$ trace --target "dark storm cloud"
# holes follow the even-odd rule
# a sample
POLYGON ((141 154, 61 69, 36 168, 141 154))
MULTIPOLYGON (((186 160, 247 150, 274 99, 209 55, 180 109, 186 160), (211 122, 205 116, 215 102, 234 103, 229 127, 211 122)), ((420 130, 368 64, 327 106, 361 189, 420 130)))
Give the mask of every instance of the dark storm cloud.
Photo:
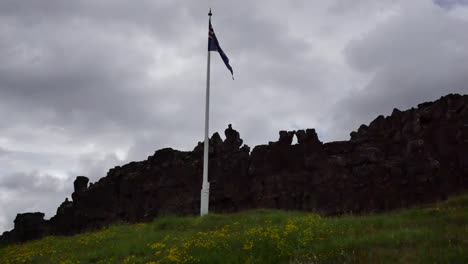
POLYGON ((433 0, 434 2, 435 3, 440 6, 445 8, 449 8, 449 9, 457 6, 458 5, 468 5, 468 0, 433 0))
POLYGON ((30 111, 45 109, 53 111, 55 122, 59 123, 74 121, 80 122, 81 114, 91 117, 90 121, 102 125, 102 120, 130 122, 133 116, 142 111, 141 104, 131 104, 132 99, 136 96, 138 90, 131 89, 133 85, 137 87, 143 85, 138 81, 142 74, 142 68, 148 63, 142 54, 134 50, 129 50, 125 39, 121 36, 105 33, 104 30, 88 29, 76 26, 73 31, 62 25, 39 25, 31 27, 19 27, 3 35, 1 40, 3 48, 1 54, 2 64, 0 68, 0 92, 4 101, 17 103, 19 102, 30 111), (41 32, 55 32, 45 36, 40 36, 41 32), (125 58, 123 54, 131 55, 125 58))
POLYGON ((347 57, 350 65, 361 72, 374 74, 368 84, 340 102, 341 114, 337 121, 344 124, 352 123, 356 129, 362 120, 370 121, 379 114, 389 115, 394 107, 406 109, 428 100, 434 100, 448 93, 468 93, 468 49, 468 35, 463 33, 468 25, 468 21, 452 17, 445 10, 423 3, 411 6, 399 15, 392 18, 361 38, 350 43, 346 50, 347 57))
POLYGON ((187 9, 180 3, 183 1, 153 1, 147 0, 133 1, 117 0, 111 1, 107 0, 95 1, 91 0, 71 1, 49 0, 39 2, 35 1, 22 1, 6 0, 0 3, 0 13, 3 17, 26 24, 31 25, 39 23, 49 23, 81 21, 88 22, 94 26, 101 25, 114 28, 124 28, 130 26, 135 26, 149 28, 153 29, 155 33, 163 33, 170 37, 175 30, 180 26, 172 21, 171 17, 185 23, 187 9))
MULTIPOLYGON (((190 36, 192 21, 175 1, 142 1, 137 3, 126 1, 77 1, 69 2, 57 1, 29 2, 7 1, 1 3, 3 29, 0 41, 2 65, 0 69, 0 93, 5 101, 11 102, 23 112, 25 106, 30 111, 45 111, 48 124, 53 123, 69 129, 69 133, 89 134, 89 129, 102 133, 111 127, 123 130, 138 130, 150 123, 165 123, 156 116, 147 116, 156 107, 164 107, 166 101, 163 83, 153 83, 148 79, 147 70, 153 64, 158 63, 158 57, 154 57, 153 53, 166 53, 170 49, 165 45, 176 46, 182 53, 188 49, 182 45, 183 39, 190 36)), ((186 83, 180 82, 176 84, 179 89, 186 83)), ((175 82, 168 84, 174 86, 175 82)))

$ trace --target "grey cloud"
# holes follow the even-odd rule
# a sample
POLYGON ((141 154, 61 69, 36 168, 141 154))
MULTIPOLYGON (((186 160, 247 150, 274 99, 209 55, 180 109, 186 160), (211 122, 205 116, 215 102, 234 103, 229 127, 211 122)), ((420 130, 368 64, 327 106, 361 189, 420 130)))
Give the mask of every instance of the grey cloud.
POLYGON ((1 147, 0 148, 0 157, 8 155, 10 152, 9 150, 8 152, 8 150, 1 147))
POLYGON ((144 25, 147 27, 152 25, 161 30, 157 32, 166 32, 176 28, 177 24, 171 23, 171 17, 184 20, 186 10, 181 4, 182 1, 151 1, 147 0, 133 1, 117 0, 113 1, 103 0, 98 1, 86 0, 66 2, 57 0, 47 0, 39 2, 33 1, 22 1, 7 0, 0 2, 0 14, 11 19, 18 20, 27 23, 54 22, 58 22, 78 20, 84 20, 93 23, 98 22, 113 26, 123 26, 127 24, 134 25, 144 25), (166 18, 165 20, 160 18, 166 18))
POLYGON ((462 33, 468 25, 467 21, 451 17, 448 13, 420 1, 416 4, 399 15, 387 21, 362 38, 354 41, 347 47, 346 52, 349 62, 355 69, 374 75, 366 86, 350 95, 340 103, 341 110, 347 115, 337 117, 337 121, 346 124, 353 124, 356 129, 362 121, 369 122, 371 118, 379 114, 390 114, 393 107, 405 109, 425 101, 434 100, 448 93, 468 93, 468 78, 466 74, 468 70, 468 52, 465 48, 468 44, 468 35, 462 33))
POLYGON ((81 169, 74 174, 79 175, 83 175, 87 176, 90 180, 90 182, 94 182, 98 180, 106 175, 109 169, 119 165, 122 165, 123 161, 118 158, 116 154, 110 153, 102 155, 98 153, 88 153, 88 154, 80 156, 79 161, 79 168, 81 169))
POLYGON ((342 0, 335 1, 329 6, 328 11, 332 14, 342 15, 348 13, 354 13, 369 12, 369 11, 373 12, 377 11, 382 10, 390 5, 395 4, 399 0, 383 0, 379 1, 365 0, 350 1, 342 0))
POLYGON ((60 203, 72 190, 72 186, 68 186, 69 179, 62 179, 46 174, 41 174, 37 172, 31 172, 27 173, 20 172, 0 176, 0 230, 10 230, 13 226, 13 221, 17 213, 21 213, 31 211, 40 211, 46 213, 46 217, 50 217, 54 215, 56 209, 60 203))
POLYGON ((455 7, 459 5, 468 5, 468 1, 466 0, 433 0, 434 3, 444 8, 446 8, 450 9, 455 7))
POLYGON ((131 48, 123 37, 99 30, 88 30, 84 28, 80 33, 70 31, 63 26, 53 26, 44 28, 20 28, 26 32, 7 34, 3 41, 9 42, 1 57, 3 62, 0 71, 1 83, 0 83, 2 98, 12 101, 22 101, 32 109, 52 108, 57 114, 65 119, 73 118, 78 119, 80 111, 110 116, 111 120, 120 118, 113 113, 125 114, 131 111, 130 115, 134 114, 141 110, 139 106, 117 108, 119 103, 124 104, 128 102, 138 90, 131 88, 143 85, 139 80, 145 67, 148 63, 142 54, 131 48), (57 30, 56 35, 50 34, 46 37, 33 35, 50 29, 57 30), (27 44, 19 45, 12 40, 24 39, 27 44), (96 35, 105 35, 109 39, 93 37, 96 35), (82 44, 82 40, 88 40, 88 43, 82 44), (124 58, 122 54, 132 54, 124 58), (119 112, 120 108, 127 110, 119 112), (91 37, 95 39, 90 42, 91 37))
MULTIPOLYGON (((48 163, 47 159, 43 156, 43 153, 26 152, 20 151, 14 151, 0 147, 0 158, 4 158, 4 162, 11 161, 13 161, 18 164, 21 164, 23 161, 25 164, 29 163, 46 164, 48 163)), ((54 158, 58 159, 61 157, 55 157, 54 158)), ((53 156, 55 155, 51 155, 49 152, 49 155, 53 156)))
POLYGON ((31 173, 16 173, 4 176, 0 180, 0 188, 7 189, 10 191, 19 190, 27 190, 35 193, 39 193, 59 190, 63 188, 62 184, 63 180, 59 179, 56 177, 49 175, 41 175, 36 172, 31 173))

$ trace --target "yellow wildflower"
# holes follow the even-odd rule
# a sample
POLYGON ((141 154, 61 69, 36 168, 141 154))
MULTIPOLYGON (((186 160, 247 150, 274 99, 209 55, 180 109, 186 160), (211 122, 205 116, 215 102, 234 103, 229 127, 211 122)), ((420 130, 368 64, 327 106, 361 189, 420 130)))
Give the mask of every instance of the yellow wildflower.
POLYGON ((250 241, 246 241, 246 244, 245 242, 242 248, 245 250, 252 250, 254 246, 254 244, 252 240, 248 240, 250 241))
POLYGON ((152 244, 151 243, 150 248, 155 249, 161 249, 165 247, 166 245, 162 243, 157 242, 157 243, 152 244))

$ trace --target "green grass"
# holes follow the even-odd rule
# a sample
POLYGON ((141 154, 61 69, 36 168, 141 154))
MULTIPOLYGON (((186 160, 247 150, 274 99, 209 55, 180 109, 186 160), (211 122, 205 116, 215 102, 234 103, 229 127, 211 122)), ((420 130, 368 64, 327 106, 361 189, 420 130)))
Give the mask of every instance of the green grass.
POLYGON ((0 263, 8 264, 13 263, 293 263, 297 264, 310 263, 468 263, 468 195, 451 198, 447 201, 423 207, 383 214, 363 216, 323 217, 310 213, 269 210, 259 210, 227 215, 209 215, 205 217, 165 217, 157 219, 150 223, 138 224, 118 224, 99 231, 86 233, 69 237, 52 236, 18 245, 0 247, 0 263))

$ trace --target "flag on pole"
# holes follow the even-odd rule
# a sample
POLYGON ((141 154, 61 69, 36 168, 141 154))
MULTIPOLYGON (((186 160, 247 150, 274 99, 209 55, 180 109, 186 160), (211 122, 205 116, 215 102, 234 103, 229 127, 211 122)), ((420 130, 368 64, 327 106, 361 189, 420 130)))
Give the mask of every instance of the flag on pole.
POLYGON ((209 22, 209 32, 208 47, 208 51, 218 51, 224 63, 233 76, 233 70, 229 63, 229 59, 224 52, 220 46, 215 34, 213 28, 211 24, 211 19, 209 22))

